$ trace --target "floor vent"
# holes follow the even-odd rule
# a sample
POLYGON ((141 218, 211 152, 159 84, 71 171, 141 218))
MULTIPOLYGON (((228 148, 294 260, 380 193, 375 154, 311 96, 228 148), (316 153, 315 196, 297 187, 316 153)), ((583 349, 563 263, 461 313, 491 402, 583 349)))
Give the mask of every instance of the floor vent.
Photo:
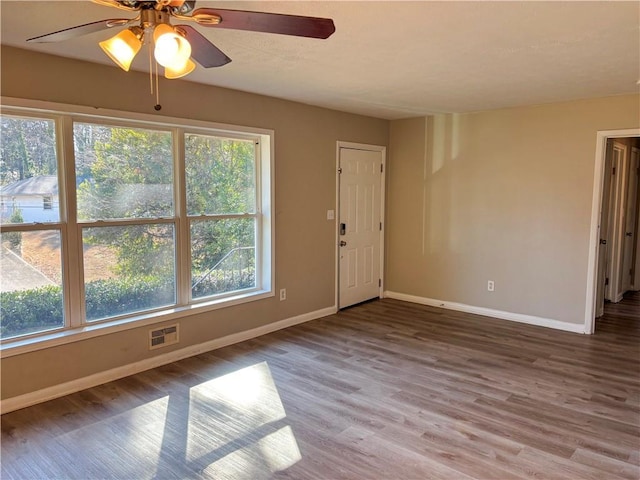
POLYGON ((149 331, 149 348, 150 350, 159 348, 178 343, 179 340, 178 335, 178 324, 174 324, 169 326, 158 329, 153 329, 149 331))

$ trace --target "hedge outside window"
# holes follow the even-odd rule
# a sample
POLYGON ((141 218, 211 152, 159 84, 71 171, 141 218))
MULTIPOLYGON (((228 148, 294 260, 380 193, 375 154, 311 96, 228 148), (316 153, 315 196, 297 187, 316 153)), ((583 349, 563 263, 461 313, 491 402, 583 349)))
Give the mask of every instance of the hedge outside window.
POLYGON ((66 330, 119 318, 136 320, 136 316, 203 303, 270 291, 270 242, 264 242, 264 231, 270 232, 269 202, 259 195, 262 190, 270 191, 270 169, 261 157, 267 151, 261 143, 271 141, 268 135, 190 127, 94 117, 50 114, 48 119, 34 111, 17 116, 3 114, 0 180, 2 199, 1 250, 2 254, 0 335, 5 339, 66 330), (58 153, 57 145, 64 134, 73 137, 73 156, 58 153), (50 198, 46 210, 58 216, 53 221, 34 210, 35 194, 43 211, 43 198, 50 198), (183 255, 178 246, 188 247, 189 255, 183 255), (64 245, 78 245, 75 251, 66 249, 64 245), (66 295, 75 288, 81 295, 66 295), (75 263, 79 268, 61 268, 75 263))

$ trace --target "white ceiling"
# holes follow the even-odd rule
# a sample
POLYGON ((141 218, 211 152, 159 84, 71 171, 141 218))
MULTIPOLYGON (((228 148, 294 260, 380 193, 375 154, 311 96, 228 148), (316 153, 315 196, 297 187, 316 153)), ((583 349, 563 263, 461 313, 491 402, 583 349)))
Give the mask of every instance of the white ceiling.
MULTIPOLYGON (((586 2, 390 1, 213 1, 197 0, 196 7, 214 7, 253 10, 334 18, 337 32, 326 41, 252 32, 196 27, 234 61, 224 67, 205 69, 199 66, 187 79, 191 81, 242 90, 382 118, 393 119, 445 112, 466 112, 639 92, 640 71, 640 2, 590 1, 586 2)), ((114 34, 110 30, 59 43, 27 44, 24 39, 80 24, 108 18, 134 17, 131 13, 83 1, 1 1, 0 6, 2 44, 106 64, 112 64, 96 43, 114 34)), ((131 68, 144 71, 147 65, 146 55, 139 55, 131 68)))

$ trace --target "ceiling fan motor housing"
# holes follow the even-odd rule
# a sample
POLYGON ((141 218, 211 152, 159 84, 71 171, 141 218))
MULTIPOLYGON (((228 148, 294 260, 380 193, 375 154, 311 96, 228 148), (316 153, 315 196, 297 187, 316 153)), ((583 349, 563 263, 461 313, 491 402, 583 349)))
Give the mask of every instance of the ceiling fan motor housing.
POLYGON ((141 27, 145 29, 160 24, 170 24, 170 14, 167 12, 162 10, 148 9, 142 9, 140 13, 140 23, 141 27))
POLYGON ((170 9, 174 13, 184 15, 192 11, 195 7, 195 0, 186 0, 181 2, 177 2, 174 0, 113 0, 124 7, 134 10, 153 9, 170 9))

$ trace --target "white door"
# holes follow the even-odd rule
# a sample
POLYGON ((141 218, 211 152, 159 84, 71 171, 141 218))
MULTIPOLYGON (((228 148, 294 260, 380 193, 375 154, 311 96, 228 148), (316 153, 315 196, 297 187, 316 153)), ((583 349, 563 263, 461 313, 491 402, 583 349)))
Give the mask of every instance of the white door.
POLYGON ((381 241, 382 235, 381 212, 382 191, 384 151, 339 147, 339 217, 338 221, 339 231, 339 290, 338 307, 342 308, 380 296, 381 284, 381 241))
POLYGON ((622 292, 630 291, 634 286, 634 252, 636 244, 636 232, 638 184, 638 173, 640 157, 639 156, 640 150, 632 148, 628 172, 628 180, 627 199, 625 221, 622 270, 622 292))
POLYGON ((614 140, 613 145, 612 167, 614 172, 611 186, 609 228, 608 242, 610 246, 608 253, 608 263, 607 268, 608 284, 605 290, 605 298, 615 303, 621 300, 624 292, 622 288, 622 264, 626 207, 626 187, 627 145, 614 140))
POLYGON ((608 254, 610 250, 609 245, 611 244, 609 230, 611 191, 611 186, 613 177, 612 173, 613 149, 613 142, 610 138, 607 142, 605 160, 602 201, 600 216, 599 246, 598 259, 598 273, 596 313, 596 317, 601 317, 604 313, 605 289, 608 285, 607 274, 607 267, 609 263, 608 254))
MULTIPOLYGON (((638 172, 638 201, 636 215, 636 238, 634 272, 633 290, 640 290, 640 169, 638 172)), ((635 155, 636 157, 640 156, 640 150, 634 148, 632 151, 632 155, 635 155)), ((640 163, 640 158, 638 162, 640 163)))
MULTIPOLYGON (((634 290, 640 290, 640 198, 639 199, 636 215, 636 241, 635 254, 634 277, 634 290)), ((638 196, 640 197, 640 178, 639 179, 638 192, 638 196)), ((640 171, 639 173, 639 178, 640 176, 640 171)))

